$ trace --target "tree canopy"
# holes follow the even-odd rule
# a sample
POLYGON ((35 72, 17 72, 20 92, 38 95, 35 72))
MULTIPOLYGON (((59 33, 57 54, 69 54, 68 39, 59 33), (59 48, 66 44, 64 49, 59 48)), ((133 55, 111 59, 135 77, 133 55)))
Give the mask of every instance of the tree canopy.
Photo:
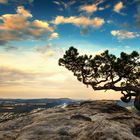
POLYGON ((102 53, 98 55, 93 56, 91 55, 79 55, 78 51, 75 47, 70 47, 65 53, 63 57, 59 59, 59 65, 61 66, 65 66, 65 68, 73 72, 74 76, 76 76, 79 81, 88 86, 90 86, 95 90, 110 90, 120 91, 122 94, 121 100, 125 102, 129 102, 134 95, 135 99, 135 103, 134 104, 136 108, 140 110, 140 55, 138 52, 134 51, 129 54, 122 52, 121 53, 119 57, 117 57, 114 55, 109 53, 108 49, 102 53))

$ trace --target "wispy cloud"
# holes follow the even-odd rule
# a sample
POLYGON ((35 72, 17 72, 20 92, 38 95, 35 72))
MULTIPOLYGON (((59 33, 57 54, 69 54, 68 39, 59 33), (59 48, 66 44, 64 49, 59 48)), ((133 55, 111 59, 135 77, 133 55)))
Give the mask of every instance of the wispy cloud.
POLYGON ((91 19, 83 16, 78 17, 78 16, 65 17, 61 16, 57 16, 54 20, 53 23, 57 25, 62 24, 74 24, 72 25, 87 27, 88 26, 96 28, 100 27, 105 23, 104 19, 97 17, 91 19))
POLYGON ((76 0, 72 0, 65 2, 61 0, 57 1, 53 1, 54 4, 58 5, 60 10, 62 11, 72 8, 70 7, 76 3, 76 0))
POLYGON ((33 79, 35 79, 36 74, 28 72, 26 72, 16 69, 8 67, 2 67, 1 65, 0 70, 0 86, 4 86, 5 84, 5 86, 12 85, 17 84, 15 85, 21 84, 28 81, 29 83, 29 81, 33 81, 33 79))
POLYGON ((44 59, 49 58, 55 56, 57 54, 56 50, 53 49, 53 45, 51 44, 49 44, 45 46, 40 46, 36 48, 36 51, 42 55, 42 57, 46 58, 44 59))
POLYGON ((122 30, 112 30, 111 33, 115 38, 116 36, 119 40, 128 39, 132 39, 140 36, 140 34, 133 32, 122 30))
POLYGON ((7 52, 16 51, 20 48, 19 47, 13 46, 4 46, 4 50, 7 52))
POLYGON ((7 67, 0 67, 0 87, 7 86, 7 87, 14 86, 24 86, 25 88, 28 87, 33 87, 37 85, 39 88, 42 85, 51 85, 51 84, 53 85, 57 83, 59 80, 59 82, 63 82, 66 78, 67 77, 65 74, 65 77, 62 73, 50 72, 43 73, 33 72, 25 71, 18 69, 7 67))
POLYGON ((111 5, 107 4, 109 5, 101 6, 97 9, 100 11, 102 11, 106 9, 111 7, 111 5))
POLYGON ((37 52, 40 53, 43 58, 48 59, 46 58, 58 57, 58 55, 62 55, 64 53, 63 49, 56 47, 56 45, 50 43, 45 46, 37 46, 36 49, 37 52))
POLYGON ((38 52, 43 54, 50 50, 52 48, 52 44, 47 44, 47 45, 42 47, 42 46, 37 47, 36 50, 38 52))
MULTIPOLYGON (((27 86, 31 87, 36 86, 34 85, 41 86, 43 84, 44 86, 58 84, 62 82, 67 78, 67 74, 63 74, 63 72, 58 69, 59 70, 55 70, 59 67, 58 65, 48 61, 46 67, 44 66, 46 69, 45 71, 35 71, 27 69, 24 69, 24 70, 19 67, 20 68, 16 68, 13 66, 14 67, 8 66, 0 66, 0 87, 5 86, 16 86, 21 85, 27 87, 27 86), (51 68, 51 72, 50 70, 51 68)), ((47 53, 49 52, 48 50, 47 53)))

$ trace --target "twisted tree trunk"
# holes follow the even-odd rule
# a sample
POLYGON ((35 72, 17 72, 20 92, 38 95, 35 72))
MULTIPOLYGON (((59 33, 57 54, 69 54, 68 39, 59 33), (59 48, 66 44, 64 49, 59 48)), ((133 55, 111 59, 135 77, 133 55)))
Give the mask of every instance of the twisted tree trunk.
POLYGON ((136 109, 140 111, 140 94, 138 94, 135 99, 134 101, 134 105, 136 109))

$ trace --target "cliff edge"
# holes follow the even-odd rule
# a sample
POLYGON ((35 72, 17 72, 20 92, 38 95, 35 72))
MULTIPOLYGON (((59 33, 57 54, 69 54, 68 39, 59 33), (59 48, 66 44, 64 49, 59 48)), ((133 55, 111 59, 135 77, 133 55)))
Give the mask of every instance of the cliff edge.
POLYGON ((30 113, 19 115, 15 115, 13 118, 1 121, 0 124, 0 140, 140 140, 140 117, 124 108, 116 105, 114 101, 86 101, 79 104, 72 104, 65 107, 59 107, 47 109, 42 109, 34 110, 30 113))

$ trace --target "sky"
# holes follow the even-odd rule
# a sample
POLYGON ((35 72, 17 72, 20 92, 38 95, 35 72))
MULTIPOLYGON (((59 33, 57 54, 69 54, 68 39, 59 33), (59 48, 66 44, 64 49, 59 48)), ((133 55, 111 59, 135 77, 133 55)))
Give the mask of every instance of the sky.
POLYGON ((72 73, 62 67, 58 66, 58 61, 69 47, 73 46, 77 48, 80 54, 90 54, 95 55, 100 53, 107 49, 112 53, 118 56, 123 51, 129 53, 135 50, 139 52, 140 50, 140 0, 0 0, 0 98, 62 98, 85 99, 119 99, 121 93, 112 91, 94 91, 90 88, 88 88, 83 84, 77 81, 76 77, 74 77, 72 73))

